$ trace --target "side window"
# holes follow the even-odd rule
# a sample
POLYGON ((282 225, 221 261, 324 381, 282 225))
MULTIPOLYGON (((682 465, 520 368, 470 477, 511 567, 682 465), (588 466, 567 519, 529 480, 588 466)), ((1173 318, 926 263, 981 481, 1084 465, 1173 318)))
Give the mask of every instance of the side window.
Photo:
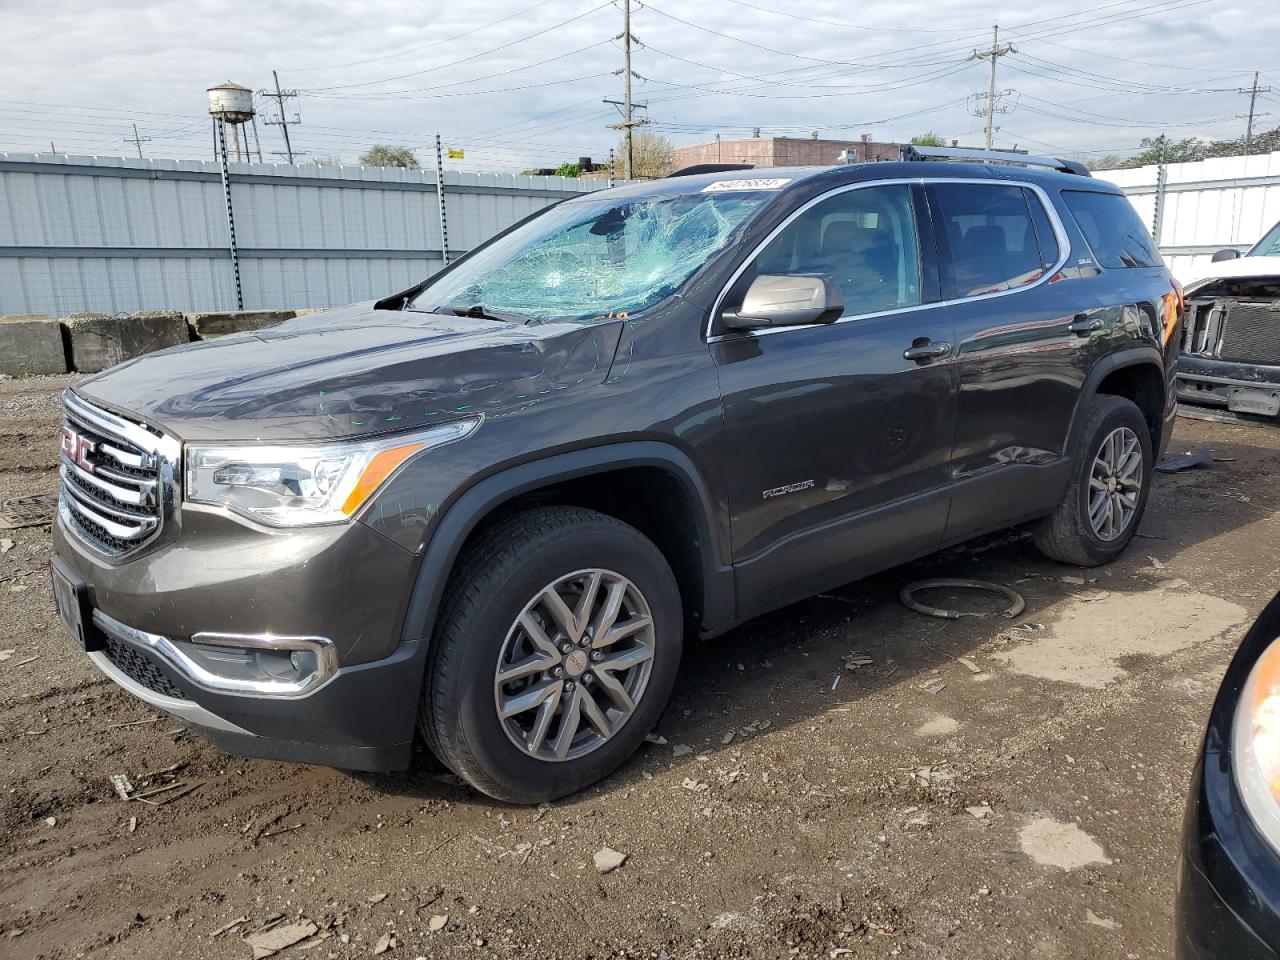
POLYGON ((844 316, 862 315, 921 304, 919 244, 909 186, 893 185, 848 190, 815 204, 795 219, 759 253, 752 270, 748 270, 735 286, 731 299, 740 298, 755 275, 805 273, 831 275, 838 283, 844 296, 844 316))
POLYGON ((1121 195, 1070 190, 1063 190, 1061 196, 1088 243, 1098 263, 1105 268, 1128 268, 1162 266, 1163 261, 1149 233, 1128 199, 1121 195))
POLYGON ((1024 196, 1031 214, 1041 256, 1041 264, 1047 270, 1055 266, 1061 254, 1057 238, 1041 197, 1033 191, 1023 188, 1024 196))
MULTIPOLYGON (((974 296, 1016 288, 1036 281, 1044 273, 1046 253, 1055 253, 1048 265, 1056 261, 1056 250, 1042 252, 1025 190, 1018 185, 956 183, 937 183, 929 191, 942 232, 944 297, 951 298, 974 296)), ((1030 196, 1038 204, 1038 197, 1030 196)))

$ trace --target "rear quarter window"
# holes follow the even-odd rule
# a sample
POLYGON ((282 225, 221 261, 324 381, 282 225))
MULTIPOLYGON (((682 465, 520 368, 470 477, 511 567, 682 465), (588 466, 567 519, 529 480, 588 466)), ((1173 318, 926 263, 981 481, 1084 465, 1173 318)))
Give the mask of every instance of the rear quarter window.
POLYGON ((1106 269, 1163 266, 1163 261, 1147 229, 1128 200, 1122 195, 1071 190, 1062 190, 1061 196, 1072 217, 1086 239, 1098 264, 1106 269))

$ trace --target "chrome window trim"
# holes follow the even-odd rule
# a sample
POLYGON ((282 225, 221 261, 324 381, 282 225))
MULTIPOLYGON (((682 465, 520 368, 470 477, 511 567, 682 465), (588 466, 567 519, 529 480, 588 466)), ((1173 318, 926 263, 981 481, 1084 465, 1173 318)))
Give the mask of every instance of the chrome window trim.
MULTIPOLYGON (((759 243, 733 273, 716 298, 703 332, 706 343, 811 329, 816 326, 830 326, 854 321, 995 298, 1032 290, 1046 283, 1066 265, 1071 255, 1070 241, 1064 225, 1046 190, 1039 185, 1028 181, 987 177, 920 177, 873 180, 839 186, 812 198, 794 211, 759 243), (1052 268, 1045 269, 1041 277, 1032 283, 1011 289, 973 296, 946 299, 887 310, 843 316, 827 325, 792 325, 713 334, 712 330, 728 292, 768 245, 798 217, 815 205, 843 193, 878 186, 952 184, 956 183, 989 185, 1029 189, 1037 195, 1045 210, 1058 242, 1059 258, 1052 268)), ((917 226, 917 243, 921 241, 917 226)))
MULTIPOLYGON (((144 458, 138 458, 103 443, 103 447, 113 457, 124 454, 121 462, 143 469, 155 469, 156 477, 151 481, 140 478, 131 481, 143 486, 148 482, 154 483, 157 507, 153 528, 130 549, 120 553, 108 552, 82 533, 74 522, 68 521, 67 512, 74 508, 84 515, 84 505, 65 492, 61 482, 59 492, 59 520, 63 531, 79 545, 103 562, 113 565, 124 563, 173 539, 177 532, 182 444, 177 438, 118 416, 92 404, 68 388, 61 395, 62 408, 65 419, 98 433, 127 443, 144 452, 144 458)), ((59 454, 60 468, 75 467, 59 454)), ((89 519, 110 529, 98 515, 89 519)))
POLYGON ((183 651, 179 643, 166 636, 151 633, 126 625, 95 608, 92 621, 101 629, 122 641, 151 651, 193 685, 219 693, 241 696, 295 699, 308 696, 328 683, 337 673, 337 657, 331 639, 314 636, 278 636, 270 634, 245 635, 218 633, 197 633, 190 639, 194 643, 278 652, 301 650, 312 652, 316 656, 317 670, 298 681, 258 681, 224 677, 208 670, 183 651))

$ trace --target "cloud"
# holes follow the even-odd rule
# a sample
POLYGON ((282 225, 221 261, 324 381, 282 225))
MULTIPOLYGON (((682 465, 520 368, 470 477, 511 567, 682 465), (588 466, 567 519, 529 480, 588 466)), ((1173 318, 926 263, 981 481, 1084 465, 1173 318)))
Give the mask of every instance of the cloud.
MULTIPOLYGON (((11 0, 0 13, 0 29, 6 37, 7 97, 0 109, 0 151, 44 150, 51 140, 64 152, 122 154, 136 121, 151 156, 206 157, 211 151, 204 89, 227 78, 262 90, 277 68, 283 86, 301 91, 292 142, 306 156, 354 159, 374 141, 408 145, 429 157, 436 132, 468 153, 461 169, 483 170, 552 165, 587 154, 601 159, 616 140, 616 110, 601 101, 621 96, 620 8, 597 0, 497 0, 485 5, 376 0, 359 4, 210 0, 84 4, 82 0, 11 0)), ((1238 0, 1230 5, 1189 0, 1077 0, 1072 12, 975 0, 855 6, 835 0, 797 4, 784 0, 633 0, 633 95, 657 130, 678 143, 749 134, 757 126, 765 133, 905 139, 924 130, 979 144, 982 124, 964 98, 985 88, 987 64, 967 59, 972 48, 989 46, 992 21, 1018 50, 998 63, 998 88, 1015 90, 998 119, 997 144, 1077 152, 1131 150, 1144 135, 1239 136, 1252 68, 1273 62, 1271 38, 1280 32, 1280 7, 1270 0, 1238 0)), ((1275 126, 1280 95, 1259 101, 1260 129, 1275 126)), ((278 126, 259 125, 265 154, 282 149, 278 126)))

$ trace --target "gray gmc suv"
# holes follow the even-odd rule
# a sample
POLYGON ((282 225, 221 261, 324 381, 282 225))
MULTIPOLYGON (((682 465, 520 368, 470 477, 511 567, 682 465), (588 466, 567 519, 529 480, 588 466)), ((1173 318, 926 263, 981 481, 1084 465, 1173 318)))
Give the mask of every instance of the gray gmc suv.
POLYGON ((897 162, 822 168, 715 170, 582 195, 525 219, 418 286, 382 300, 300 318, 272 328, 149 354, 76 384, 65 393, 53 583, 61 617, 95 664, 124 688, 234 753, 377 771, 407 766, 417 736, 458 776, 496 798, 527 803, 575 792, 619 768, 660 718, 675 680, 685 638, 713 636, 763 612, 1001 527, 1029 523, 1043 552, 1074 565, 1105 564, 1126 548, 1144 512, 1154 461, 1169 435, 1182 296, 1126 198, 1073 163, 1033 157, 938 150, 897 162))

